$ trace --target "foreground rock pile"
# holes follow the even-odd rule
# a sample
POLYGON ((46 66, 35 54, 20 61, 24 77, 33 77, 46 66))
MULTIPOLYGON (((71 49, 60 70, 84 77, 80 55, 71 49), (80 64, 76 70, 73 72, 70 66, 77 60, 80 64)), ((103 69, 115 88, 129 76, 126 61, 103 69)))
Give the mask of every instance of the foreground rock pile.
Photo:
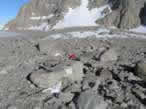
POLYGON ((10 39, 8 38, 1 38, 0 45, 0 65, 0 109, 119 109, 146 109, 146 39, 132 39, 127 38, 123 39, 109 38, 98 39, 94 37, 81 38, 51 39, 45 39, 35 40, 23 37, 10 39))
MULTIPOLYGON (((100 109, 145 109, 146 101, 146 81, 145 77, 146 73, 146 65, 145 61, 146 57, 145 50, 140 53, 140 49, 139 51, 132 50, 134 51, 125 51, 129 48, 119 47, 113 47, 109 42, 105 42, 99 46, 99 45, 94 48, 94 43, 90 49, 82 49, 77 53, 78 48, 74 48, 74 52, 76 52, 77 58, 72 60, 68 59, 67 55, 58 55, 54 60, 45 60, 38 63, 36 68, 28 75, 28 79, 34 86, 42 89, 41 93, 49 95, 43 99, 43 105, 41 105, 41 109, 100 109), (61 60, 62 56, 65 58, 61 60), (126 52, 127 56, 123 53, 126 52), (134 55, 138 58, 133 57, 134 55)), ((85 43, 81 46, 80 44, 80 48, 82 48, 85 43)), ((75 46, 78 47, 78 45, 75 46)))

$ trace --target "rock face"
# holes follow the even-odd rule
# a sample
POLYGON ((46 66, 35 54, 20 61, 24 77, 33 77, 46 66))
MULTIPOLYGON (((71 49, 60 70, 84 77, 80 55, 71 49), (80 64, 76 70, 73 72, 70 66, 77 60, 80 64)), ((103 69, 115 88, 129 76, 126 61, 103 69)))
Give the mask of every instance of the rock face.
MULTIPOLYGON (((96 15, 98 14, 99 16, 99 10, 95 13, 94 9, 95 10, 107 4, 109 4, 112 10, 112 12, 111 13, 108 9, 104 10, 106 12, 106 16, 103 18, 97 18, 97 19, 96 23, 108 26, 113 26, 126 29, 133 28, 141 24, 145 24, 145 16, 146 16, 144 2, 145 4, 146 0, 31 0, 31 1, 23 6, 14 20, 9 21, 8 24, 5 25, 4 30, 39 30, 46 31, 51 29, 60 21, 66 20, 65 16, 67 12, 69 13, 68 18, 71 14, 71 9, 73 14, 70 19, 73 18, 77 14, 82 13, 84 12, 77 12, 80 10, 86 9, 85 10, 89 9, 92 16, 93 11, 96 15), (88 8, 84 7, 87 2, 87 7, 88 8), (80 9, 79 10, 79 6, 83 7, 80 9), (72 10, 75 9, 76 7, 76 10, 72 10)), ((82 20, 86 20, 89 18, 84 19, 84 18, 82 20)), ((68 24, 67 22, 68 25, 72 25, 72 23, 68 24)), ((80 17, 80 15, 78 19, 80 19, 81 21, 80 17)), ((85 17, 89 17, 90 16, 85 16, 85 17)), ((79 25, 78 25, 76 26, 81 26, 79 25)))
POLYGON ((144 16, 146 16, 146 14, 142 14, 144 15, 140 16, 141 9, 144 7, 144 2, 146 2, 146 1, 142 0, 114 0, 109 0, 110 6, 111 4, 112 11, 113 12, 105 17, 105 18, 98 21, 97 22, 97 23, 104 24, 108 26, 114 26, 119 28, 130 29, 128 28, 133 28, 141 24, 144 24, 144 16))
POLYGON ((62 15, 63 12, 67 11, 69 7, 72 8, 74 8, 80 4, 80 0, 31 0, 31 1, 23 6, 20 10, 18 14, 15 19, 9 22, 5 25, 4 29, 7 30, 22 30, 29 29, 44 30, 48 30, 53 25, 60 19, 61 19, 62 15), (38 28, 36 27, 41 26, 38 28))

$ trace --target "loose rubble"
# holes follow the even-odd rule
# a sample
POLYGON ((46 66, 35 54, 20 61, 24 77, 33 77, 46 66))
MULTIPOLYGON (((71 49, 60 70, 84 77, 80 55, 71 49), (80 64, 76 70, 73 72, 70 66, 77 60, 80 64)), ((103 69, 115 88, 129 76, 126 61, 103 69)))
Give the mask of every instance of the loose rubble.
MULTIPOLYGON (((1 74, 0 75, 0 108, 3 109, 119 109, 146 109, 146 82, 145 73, 146 50, 146 46, 145 39, 141 40, 135 39, 104 39, 88 38, 78 39, 74 38, 72 39, 46 39, 44 44, 42 39, 38 44, 39 48, 37 50, 35 45, 27 40, 21 40, 17 39, 16 46, 11 48, 15 51, 14 52, 8 51, 4 52, 9 52, 10 56, 6 57, 0 53, 0 57, 4 57, 0 61, 1 74), (69 58, 70 54, 75 56, 75 58, 69 58), (10 70, 8 66, 12 66, 10 70), (53 54, 57 53, 57 55, 53 54)), ((4 44, 3 47, 11 47, 4 44)), ((5 49, 0 47, 0 51, 1 50, 5 49)))

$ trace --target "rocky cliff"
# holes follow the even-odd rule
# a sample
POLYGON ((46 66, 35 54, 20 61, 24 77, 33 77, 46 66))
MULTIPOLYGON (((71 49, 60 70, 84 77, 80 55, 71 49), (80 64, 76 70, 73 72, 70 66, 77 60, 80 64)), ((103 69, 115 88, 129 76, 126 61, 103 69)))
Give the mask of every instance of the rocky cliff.
POLYGON ((86 26, 99 24, 109 26, 113 26, 126 29, 133 28, 142 24, 146 24, 144 19, 146 15, 145 11, 144 13, 145 8, 144 4, 146 0, 31 0, 31 1, 23 6, 20 10, 18 14, 15 19, 10 21, 5 25, 4 29, 7 30, 42 30, 46 31, 55 28, 61 28, 73 26, 86 26))
POLYGON ((50 27, 56 23, 63 15, 62 13, 66 11, 70 6, 70 8, 74 8, 80 4, 80 0, 31 0, 31 1, 23 6, 20 10, 18 14, 14 20, 7 22, 9 23, 5 25, 5 29, 8 30, 19 29, 17 30, 30 29, 46 29, 50 27), (39 27, 40 25, 40 28, 36 28, 39 27))
POLYGON ((144 2, 146 2, 145 0, 109 0, 109 2, 113 11, 112 12, 111 14, 107 16, 103 19, 99 21, 97 21, 97 23, 104 24, 112 26, 113 25, 119 28, 125 28, 130 29, 128 28, 133 28, 141 24, 144 25, 144 23, 142 22, 144 19, 144 17, 142 17, 143 16, 146 16, 146 14, 144 14, 141 16, 140 17, 140 14, 142 10, 144 7, 144 2))

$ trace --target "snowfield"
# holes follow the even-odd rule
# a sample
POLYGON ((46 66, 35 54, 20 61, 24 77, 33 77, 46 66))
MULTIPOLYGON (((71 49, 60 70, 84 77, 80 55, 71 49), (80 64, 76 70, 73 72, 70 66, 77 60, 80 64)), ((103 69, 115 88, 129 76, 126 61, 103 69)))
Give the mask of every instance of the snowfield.
POLYGON ((51 39, 49 38, 54 39, 63 39, 78 38, 86 38, 90 37, 90 38, 92 37, 105 39, 112 38, 120 38, 118 39, 123 38, 140 38, 144 39, 146 38, 145 35, 140 35, 140 36, 136 34, 128 32, 127 30, 127 32, 123 31, 112 34, 110 34, 110 29, 104 28, 98 28, 97 30, 89 31, 91 30, 87 31, 89 30, 85 31, 77 31, 62 33, 53 34, 48 36, 45 36, 47 37, 42 40, 51 39))
POLYGON ((142 33, 146 33, 146 26, 140 26, 138 27, 130 30, 130 31, 142 33))
POLYGON ((68 13, 65 14, 67 15, 65 15, 63 20, 59 21, 55 26, 54 28, 56 29, 57 28, 73 27, 76 26, 89 26, 98 25, 94 22, 98 19, 100 19, 104 17, 106 15, 102 14, 102 12, 105 8, 109 8, 110 9, 109 5, 106 5, 102 7, 93 9, 91 10, 88 9, 88 0, 82 0, 82 2, 80 6, 74 9, 70 8, 69 9, 68 13))

